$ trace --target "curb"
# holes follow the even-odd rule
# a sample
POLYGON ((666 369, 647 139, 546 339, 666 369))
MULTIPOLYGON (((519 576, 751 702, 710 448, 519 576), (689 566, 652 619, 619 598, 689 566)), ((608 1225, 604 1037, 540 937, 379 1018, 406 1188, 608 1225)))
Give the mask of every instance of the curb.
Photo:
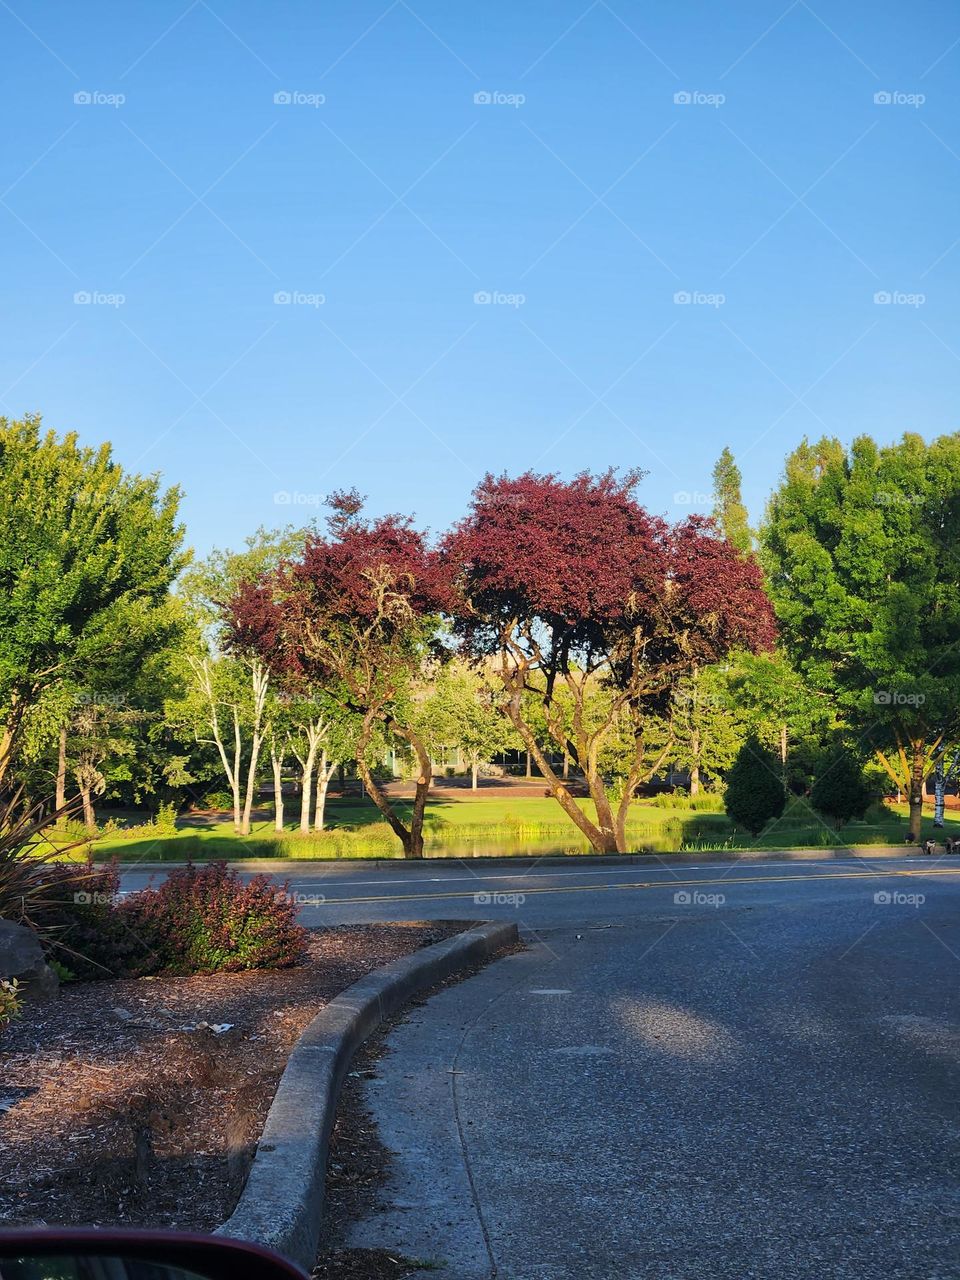
POLYGON ((277 1250, 310 1272, 314 1266, 321 1229, 329 1142, 343 1079, 358 1048, 377 1027, 411 997, 467 967, 486 960, 498 950, 518 941, 518 925, 487 923, 380 968, 345 990, 316 1015, 294 1046, 280 1080, 243 1190, 233 1215, 213 1233, 277 1250))
MULTIPOLYGON (((651 853, 553 855, 482 855, 470 857, 426 857, 422 859, 389 858, 385 859, 279 859, 229 859, 226 865, 241 872, 291 872, 300 867, 340 867, 361 870, 379 870, 405 868, 478 866, 482 867, 593 866, 616 865, 689 864, 779 861, 811 861, 839 858, 908 857, 918 853, 918 847, 905 843, 898 845, 853 845, 814 849, 702 851, 651 853)), ((117 862, 121 874, 138 871, 160 872, 222 860, 213 857, 184 862, 117 862)))

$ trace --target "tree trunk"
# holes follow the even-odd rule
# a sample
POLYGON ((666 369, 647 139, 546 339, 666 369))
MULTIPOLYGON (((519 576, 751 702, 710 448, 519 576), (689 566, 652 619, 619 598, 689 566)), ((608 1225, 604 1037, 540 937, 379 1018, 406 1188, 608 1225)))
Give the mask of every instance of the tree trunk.
POLYGON ((478 777, 479 761, 477 756, 475 753, 471 761, 471 789, 475 791, 478 789, 478 777))
POLYGON ((275 812, 274 819, 275 831, 282 833, 284 829, 284 805, 282 791, 282 770, 283 760, 275 752, 271 752, 274 787, 274 806, 275 812))
POLYGON ((325 819, 325 806, 328 788, 335 766, 327 763, 326 753, 322 751, 319 767, 317 773, 316 800, 314 815, 314 831, 324 831, 325 819))
POLYGON ((301 833, 309 833, 310 827, 311 802, 313 797, 313 784, 316 754, 316 741, 311 741, 305 758, 302 762, 301 783, 301 799, 299 829, 301 833))
POLYGON ((55 810, 60 813, 65 807, 66 803, 67 749, 67 728, 65 724, 60 730, 58 750, 58 760, 55 793, 55 810))
POLYGON ((526 762, 525 775, 526 779, 532 779, 532 759, 530 750, 526 750, 526 762))
POLYGON ((919 844, 921 839, 924 773, 924 766, 926 754, 926 744, 924 739, 912 742, 912 763, 910 781, 909 814, 909 840, 919 844))
MULTIPOLYGON (((250 757, 240 834, 246 836, 250 834, 251 818, 256 786, 260 751, 263 742, 262 727, 270 672, 258 660, 254 660, 251 666, 251 680, 254 710, 250 757)), ((239 760, 236 772, 239 776, 239 760)))
POLYGON ((86 828, 89 833, 96 833, 96 818, 92 800, 90 785, 82 783, 78 783, 82 801, 82 807, 84 822, 86 828))
POLYGON ((232 795, 234 829, 237 834, 242 833, 242 815, 240 785, 240 778, 242 747, 242 742, 240 728, 239 711, 235 706, 233 710, 234 726, 234 756, 233 769, 227 771, 232 795))
POLYGON ((569 775, 570 757, 569 753, 565 748, 563 755, 562 777, 565 782, 569 779, 569 775))

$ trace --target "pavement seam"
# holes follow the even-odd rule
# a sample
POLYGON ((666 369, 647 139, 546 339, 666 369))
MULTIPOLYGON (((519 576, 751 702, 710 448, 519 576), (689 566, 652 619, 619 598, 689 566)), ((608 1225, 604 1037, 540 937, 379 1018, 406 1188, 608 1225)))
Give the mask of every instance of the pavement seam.
POLYGON ((516 924, 485 923, 373 971, 336 996, 308 1024, 291 1051, 261 1133, 245 1185, 233 1214, 213 1233, 266 1246, 288 1257, 309 1272, 314 1265, 321 1229, 330 1138, 343 1081, 357 1051, 382 1022, 412 998, 444 980, 491 959, 497 951, 518 941, 516 924))
MULTIPOLYGON (((523 974, 506 989, 490 999, 487 1003, 465 1027, 453 1055, 451 1066, 451 1095, 454 1118, 457 1128, 462 1160, 479 1226, 489 1261, 489 1280, 498 1280, 499 1268, 493 1249, 491 1234, 487 1225, 467 1147, 465 1129, 461 1117, 457 1070, 461 1054, 468 1037, 488 1014, 491 1008, 512 993, 528 979, 528 974, 523 974)), ((558 957, 551 952, 552 960, 547 960, 547 964, 558 962, 558 957)))

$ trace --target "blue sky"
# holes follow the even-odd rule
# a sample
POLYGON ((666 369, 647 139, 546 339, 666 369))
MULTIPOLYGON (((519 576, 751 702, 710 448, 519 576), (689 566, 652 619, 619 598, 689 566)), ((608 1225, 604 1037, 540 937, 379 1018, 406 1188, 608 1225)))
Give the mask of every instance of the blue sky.
POLYGON ((955 431, 960 355, 957 92, 960 68, 960 10, 939 0, 912 3, 653 3, 358 0, 348 3, 153 0, 147 5, 6 0, 0 6, 6 125, 0 145, 3 341, 0 347, 0 413, 41 412, 50 427, 113 443, 122 463, 181 484, 191 543, 235 545, 254 527, 309 519, 331 489, 358 486, 374 511, 407 510, 436 530, 455 519, 484 471, 643 466, 646 505, 673 518, 707 506, 712 464, 727 443, 741 462, 750 512, 757 517, 789 451, 803 436, 955 431))

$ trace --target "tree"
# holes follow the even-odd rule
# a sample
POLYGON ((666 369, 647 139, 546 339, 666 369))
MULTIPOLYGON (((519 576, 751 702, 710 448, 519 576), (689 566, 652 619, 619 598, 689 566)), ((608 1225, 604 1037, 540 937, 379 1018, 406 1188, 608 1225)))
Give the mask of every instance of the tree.
POLYGON ((729 686, 729 667, 725 664, 714 664, 696 668, 676 682, 671 698, 669 718, 670 734, 670 753, 676 765, 690 772, 690 796, 699 794, 704 772, 716 778, 730 766, 745 736, 743 710, 731 702, 729 686))
POLYGON ((421 707, 421 722, 434 747, 454 747, 465 756, 471 775, 471 788, 477 790, 480 764, 487 762, 498 752, 505 749, 513 741, 513 734, 502 712, 503 691, 497 689, 483 671, 461 660, 455 660, 440 667, 430 694, 421 707))
POLYGON ((713 470, 713 517, 724 536, 742 554, 750 553, 753 545, 753 535, 749 526, 749 517, 741 495, 741 473, 729 448, 725 446, 713 470))
POLYGON ((838 829, 853 818, 862 818, 870 804, 873 797, 860 764, 847 749, 839 748, 827 757, 814 783, 809 801, 816 811, 833 819, 838 829))
POLYGON ((694 667, 718 660, 735 645, 761 649, 773 643, 774 625, 758 566, 717 535, 711 521, 695 516, 674 527, 647 513, 633 496, 641 475, 633 471, 621 479, 612 471, 595 478, 585 473, 566 483, 553 475, 487 476, 474 493, 471 512, 446 540, 443 553, 455 571, 460 595, 456 623, 469 652, 495 655, 506 696, 506 713, 564 811, 599 852, 626 851, 626 816, 638 785, 651 775, 646 722, 665 711, 673 687, 694 667), (596 822, 575 801, 551 765, 524 707, 537 698, 551 740, 579 764, 596 809, 596 822), (610 789, 600 759, 619 734, 629 739, 629 753, 614 789, 610 789), (567 690, 569 715, 559 713, 557 689, 567 690))
POLYGON ((277 624, 268 599, 254 589, 258 578, 275 570, 289 556, 302 548, 308 532, 289 526, 273 532, 260 527, 246 542, 245 550, 238 552, 216 550, 185 574, 179 586, 181 595, 194 621, 194 636, 185 656, 189 687, 179 708, 170 708, 175 719, 192 725, 198 744, 215 748, 232 797, 234 828, 242 836, 250 833, 262 749, 270 737, 274 775, 284 762, 276 759, 276 749, 286 739, 270 733, 268 710, 272 667, 276 658, 277 624))
POLYGON ((736 823, 745 827, 752 835, 758 835, 769 821, 780 817, 784 810, 786 797, 777 758, 761 744, 755 736, 751 736, 741 748, 727 775, 724 800, 727 813, 736 823))
POLYGON ((960 435, 944 436, 930 444, 910 433, 897 444, 882 448, 866 435, 855 440, 849 452, 834 438, 803 444, 788 457, 784 479, 771 499, 761 535, 764 559, 785 645, 809 687, 824 691, 875 754, 896 787, 909 795, 911 840, 920 840, 924 781, 939 750, 960 733, 960 597, 956 585, 960 571, 960 435))
POLYGON ((249 644, 262 653, 268 649, 287 681, 323 686, 357 722, 355 758, 366 791, 401 842, 406 857, 423 857, 423 818, 433 770, 427 743, 418 728, 413 686, 430 655, 439 656, 439 613, 448 597, 443 566, 408 518, 392 515, 371 521, 361 517, 362 499, 355 492, 332 495, 327 537, 311 533, 300 557, 263 578, 254 589, 248 612, 272 610, 277 629, 275 639, 264 622, 249 626, 233 611, 234 643, 249 644), (373 775, 371 753, 383 735, 399 737, 413 751, 418 767, 412 811, 407 824, 373 775))
POLYGON ((177 522, 178 490, 160 491, 158 478, 125 473, 112 457, 110 446, 81 447, 73 433, 59 439, 53 432, 41 433, 40 419, 31 415, 21 421, 0 419, 0 788, 6 783, 21 744, 26 716, 48 689, 61 682, 85 685, 90 670, 113 658, 134 667, 167 639, 169 587, 186 560, 180 550, 184 531, 177 522))

